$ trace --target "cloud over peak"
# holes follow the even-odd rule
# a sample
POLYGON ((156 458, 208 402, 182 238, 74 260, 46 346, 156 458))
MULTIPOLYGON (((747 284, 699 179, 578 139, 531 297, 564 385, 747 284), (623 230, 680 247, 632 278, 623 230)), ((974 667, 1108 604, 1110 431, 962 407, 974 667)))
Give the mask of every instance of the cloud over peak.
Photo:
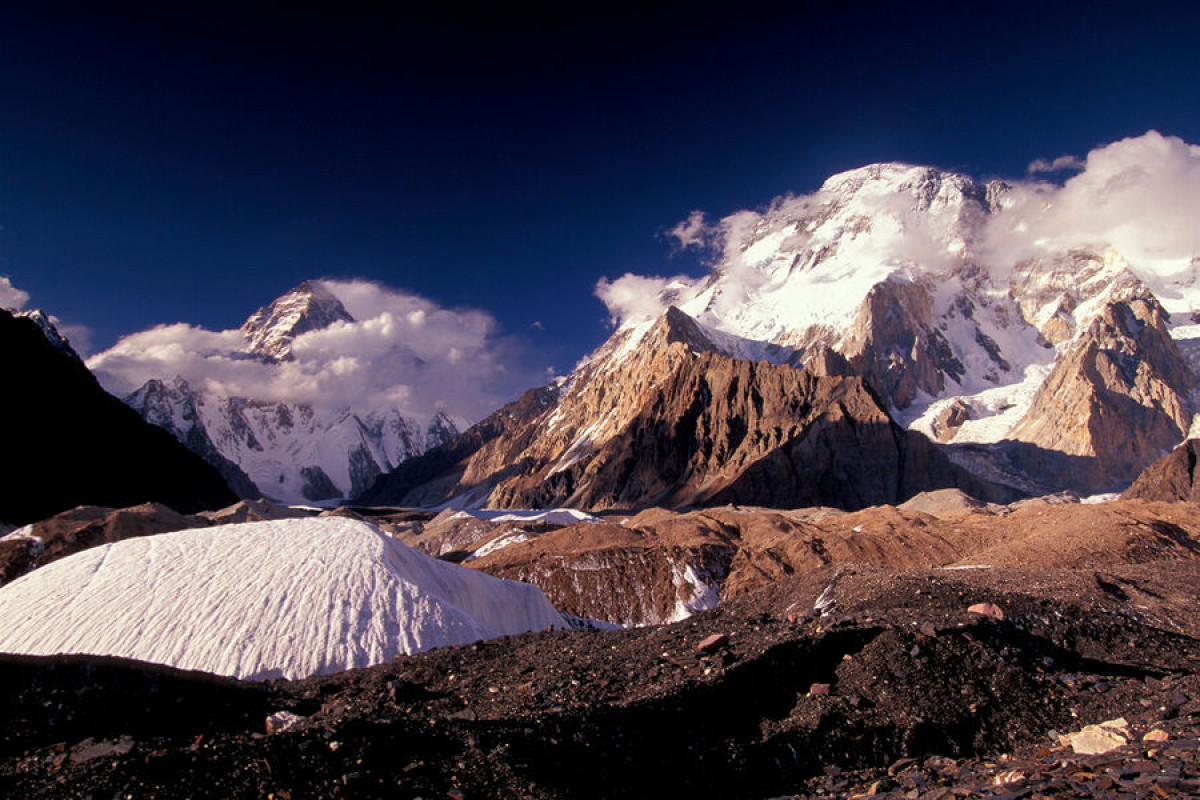
MULTIPOLYGON (((1115 248, 1136 270, 1167 276, 1193 267, 1200 255, 1200 225, 1196 224, 1196 209, 1200 208, 1200 147, 1153 131, 1097 147, 1083 159, 1068 155, 1036 160, 1027 168, 1030 178, 1009 182, 998 209, 972 223, 969 240, 946 243, 943 231, 914 210, 911 197, 885 181, 855 199, 864 219, 850 222, 880 235, 861 239, 867 249, 851 261, 860 276, 872 268, 911 264, 935 271, 965 256, 1001 274, 1023 259, 1081 247, 1115 248), (898 228, 895 237, 883 234, 888 225, 898 228), (1059 176, 1061 183, 1044 179, 1059 176)), ((764 284, 763 258, 779 252, 796 253, 800 261, 822 248, 836 247, 845 255, 859 245, 858 230, 825 231, 821 242, 810 238, 828 208, 842 201, 831 193, 832 178, 822 190, 811 194, 778 196, 764 211, 741 210, 713 222, 695 210, 666 233, 678 249, 699 248, 712 254, 711 274, 697 278, 624 275, 615 279, 601 278, 593 292, 605 304, 615 325, 636 324, 697 297, 719 279, 720 302, 727 310, 743 306, 764 284), (768 240, 787 220, 809 219, 785 240, 768 240)), ((843 280, 826 288, 831 292, 847 292, 843 280)), ((853 170, 845 176, 859 178, 870 170, 853 170)))
POLYGON ((394 407, 407 416, 426 417, 442 410, 461 422, 472 422, 545 376, 525 365, 527 355, 516 340, 502 336, 492 316, 477 309, 448 309, 418 295, 367 280, 321 280, 354 319, 296 335, 290 346, 291 359, 276 362, 249 354, 246 339, 240 330, 210 331, 182 323, 160 326, 124 337, 88 363, 108 390, 123 396, 152 378, 169 379, 180 376, 195 388, 214 394, 260 401, 363 410, 394 407))

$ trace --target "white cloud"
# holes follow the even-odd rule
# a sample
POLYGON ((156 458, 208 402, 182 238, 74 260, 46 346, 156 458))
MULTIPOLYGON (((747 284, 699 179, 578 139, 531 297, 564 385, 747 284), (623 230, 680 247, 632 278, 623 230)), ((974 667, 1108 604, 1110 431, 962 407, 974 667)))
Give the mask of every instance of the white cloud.
POLYGON ((1015 185, 1001 214, 995 215, 987 233, 987 258, 994 264, 1013 263, 1023 257, 1080 246, 1112 246, 1133 264, 1141 264, 1160 272, 1172 270, 1171 261, 1183 269, 1200 253, 1200 227, 1197 223, 1197 211, 1200 207, 1200 147, 1151 131, 1141 136, 1129 138, 1094 149, 1088 155, 1081 171, 1060 185, 1033 182, 1015 185))
POLYGON ((0 307, 12 311, 18 311, 23 309, 31 296, 26 292, 15 287, 7 276, 0 276, 0 307))
POLYGON ((474 422, 541 378, 538 369, 524 366, 525 354, 517 342, 499 335, 495 321, 488 313, 472 309, 450 310, 419 296, 363 280, 323 282, 356 320, 299 335, 292 341, 291 360, 273 364, 247 355, 245 337, 237 330, 213 332, 184 324, 161 326, 122 338, 115 346, 88 361, 106 388, 118 395, 128 394, 152 378, 171 378, 177 375, 212 393, 269 402, 303 403, 316 407, 365 409, 397 407, 402 413, 426 417, 441 409, 461 421, 474 422))
POLYGON ((1032 175, 1070 170, 1077 171, 1084 169, 1085 163, 1075 156, 1069 155, 1063 155, 1051 161, 1039 158, 1030 163, 1027 168, 1028 174, 1032 175))
POLYGON ((669 305, 678 305, 695 296, 698 284, 696 280, 682 275, 671 278, 639 276, 627 273, 610 282, 607 277, 602 277, 595 286, 594 293, 608 308, 612 325, 619 326, 627 323, 635 324, 655 319, 664 312, 669 305))
POLYGON ((685 220, 681 221, 667 232, 667 236, 674 240, 678 249, 697 248, 704 249, 710 245, 713 238, 718 232, 716 228, 709 226, 706 220, 706 216, 703 211, 693 210, 685 220))

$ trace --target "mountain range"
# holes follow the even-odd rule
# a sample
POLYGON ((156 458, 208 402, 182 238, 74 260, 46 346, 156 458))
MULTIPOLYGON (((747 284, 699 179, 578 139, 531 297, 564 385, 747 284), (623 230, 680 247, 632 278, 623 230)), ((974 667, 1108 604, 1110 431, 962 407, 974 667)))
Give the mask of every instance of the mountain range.
MULTIPOLYGON (((596 292, 614 314, 613 334, 566 376, 534 389, 464 431, 446 412, 390 402, 419 387, 426 362, 393 332, 369 363, 336 349, 356 320, 347 282, 309 280, 254 312, 238 330, 213 334, 187 329, 202 350, 241 377, 221 382, 162 358, 158 375, 121 369, 138 337, 88 360, 103 385, 214 467, 237 495, 295 503, 440 506, 625 508, 741 504, 788 507, 827 505, 850 509, 901 502, 923 491, 953 487, 990 502, 1068 490, 1082 496, 1124 491, 1141 471, 1188 437, 1195 410, 1200 343, 1198 259, 1152 259, 1106 240, 1049 235, 1028 189, 917 165, 875 164, 833 176, 815 194, 782 198, 760 211, 742 212, 710 226, 697 221, 680 241, 708 248, 712 269, 703 277, 648 278, 630 275, 600 283, 596 292), (318 403, 281 395, 273 376, 317 382, 306 356, 321 347, 334 380, 342 369, 410 376, 405 387, 318 403)), ((46 318, 40 320, 48 342, 77 359, 46 318)), ((387 313, 369 325, 392 326, 387 313)))
POLYGON ((498 431, 494 420, 384 476, 360 499, 368 503, 506 506, 572 504, 588 508, 735 503, 789 506, 823 504, 851 508, 902 501, 923 490, 956 486, 993 498, 1069 490, 1084 495, 1121 491, 1144 468, 1184 439, 1191 427, 1196 383, 1196 258, 1183 265, 1135 264, 1107 243, 1039 251, 1014 263, 999 260, 989 242, 995 217, 1017 202, 1012 187, 924 167, 882 163, 831 177, 816 195, 786 199, 726 223, 713 271, 706 278, 644 279, 627 276, 601 288, 613 294, 623 281, 644 292, 607 341, 564 380, 542 390, 542 405, 521 404, 498 431))

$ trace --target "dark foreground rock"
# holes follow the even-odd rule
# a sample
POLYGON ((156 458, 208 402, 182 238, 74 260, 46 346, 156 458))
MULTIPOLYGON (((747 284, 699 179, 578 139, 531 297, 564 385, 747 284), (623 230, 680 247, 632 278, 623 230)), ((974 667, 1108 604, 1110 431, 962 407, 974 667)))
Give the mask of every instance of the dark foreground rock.
POLYGON ((248 684, 112 661, 4 658, 0 664, 0 796, 33 798, 90 797, 733 797, 890 795, 916 797, 1019 796, 1109 797, 1130 782, 1132 797, 1188 794, 1195 781, 1200 651, 1194 596, 1200 575, 1193 561, 1094 571, 828 569, 780 581, 679 624, 624 631, 533 634, 404 657, 379 667, 302 681, 248 684), (1117 717, 1126 718, 1130 744, 1103 756, 1080 756, 1060 744, 1057 736, 1117 717), (1003 609, 1002 621, 967 611, 983 601, 1003 609), (1142 735, 1160 728, 1167 742, 1141 743, 1142 735))
POLYGON ((121 507, 155 501, 185 513, 224 507, 237 499, 217 472, 164 431, 142 420, 136 413, 103 390, 80 360, 50 341, 34 321, 0 310, 0 375, 11 390, 0 392, 0 435, 7 467, 0 499, 0 521, 22 525, 82 504, 121 507))

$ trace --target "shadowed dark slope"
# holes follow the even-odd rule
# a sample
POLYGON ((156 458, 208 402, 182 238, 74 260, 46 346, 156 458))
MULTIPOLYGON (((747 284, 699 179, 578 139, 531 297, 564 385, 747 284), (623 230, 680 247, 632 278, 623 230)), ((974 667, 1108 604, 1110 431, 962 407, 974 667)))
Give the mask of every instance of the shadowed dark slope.
POLYGON ((33 322, 0 311, 0 374, 4 379, 4 389, 0 394, 0 426, 5 478, 0 493, 0 520, 21 525, 82 504, 121 507, 155 500, 183 512, 222 507, 237 501, 218 473, 162 430, 141 420, 137 414, 116 398, 106 393, 83 364, 53 346, 33 322))

